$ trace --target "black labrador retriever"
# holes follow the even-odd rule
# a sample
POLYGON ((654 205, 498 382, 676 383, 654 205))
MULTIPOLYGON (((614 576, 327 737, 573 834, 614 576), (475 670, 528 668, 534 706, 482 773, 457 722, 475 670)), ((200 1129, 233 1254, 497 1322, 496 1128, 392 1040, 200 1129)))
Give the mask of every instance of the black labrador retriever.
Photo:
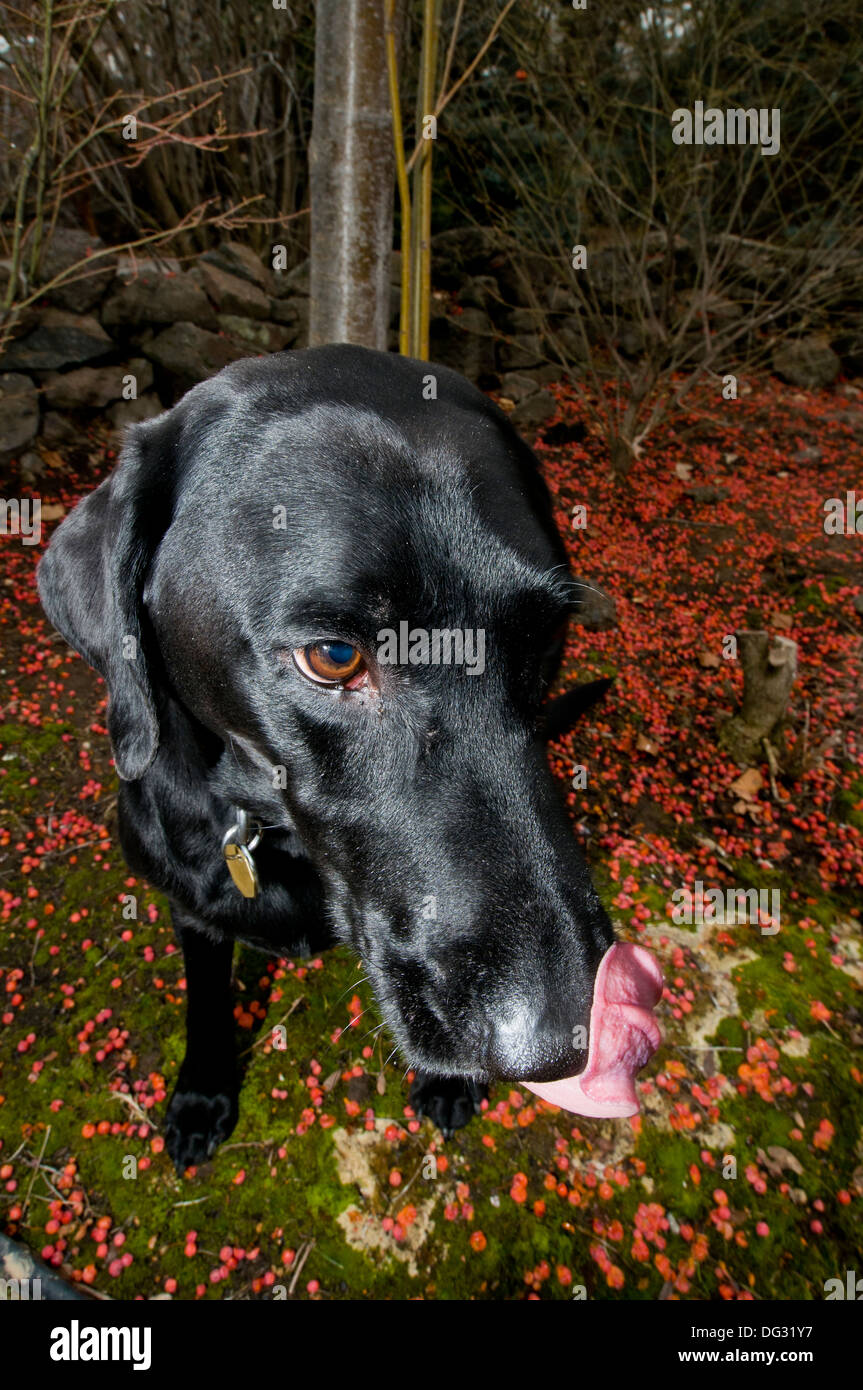
MULTIPOLYGON (((447 1132, 467 1122, 492 1079, 551 1082, 584 1070, 595 978, 614 939, 546 764, 541 707, 569 613, 577 613, 585 588, 571 578, 535 458, 497 407, 452 370, 355 347, 334 346, 240 361, 192 390, 166 414, 131 429, 117 469, 61 524, 37 572, 40 595, 51 622, 106 680, 110 698, 108 722, 118 776, 121 844, 129 865, 167 895, 185 958, 188 994, 187 1049, 167 1115, 167 1147, 179 1171, 204 1160, 232 1131, 239 1109, 230 984, 235 939, 284 955, 317 953, 335 942, 349 942, 363 961, 384 1017, 415 1076, 409 1103, 447 1132)), ((550 716, 558 730, 603 688, 598 683, 550 716)))

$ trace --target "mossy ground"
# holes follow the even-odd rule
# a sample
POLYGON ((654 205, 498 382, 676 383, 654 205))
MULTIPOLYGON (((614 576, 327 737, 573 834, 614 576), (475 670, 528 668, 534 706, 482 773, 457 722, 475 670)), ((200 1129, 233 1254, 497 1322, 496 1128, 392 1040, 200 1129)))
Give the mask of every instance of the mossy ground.
MULTIPOLYGON (((664 966, 667 988, 659 1013, 666 1041, 642 1077, 642 1115, 632 1121, 598 1122, 554 1112, 517 1087, 498 1086, 485 1113, 449 1142, 406 1110, 407 1082, 387 1042, 360 963, 343 949, 316 961, 274 962, 243 948, 235 960, 237 1044, 246 1068, 238 1128, 209 1164, 178 1179, 164 1151, 161 1128, 184 1042, 184 981, 164 899, 127 873, 114 838, 115 783, 104 726, 104 687, 50 635, 34 600, 31 555, 6 547, 11 598, 4 631, 18 640, 7 662, 8 699, 0 732, 0 986, 0 1217, 6 1230, 74 1279, 114 1298, 574 1298, 822 1298, 825 1281, 860 1266, 863 1165, 859 922, 855 894, 821 874, 819 857, 796 831, 789 858, 751 847, 729 803, 699 822, 673 805, 655 779, 633 790, 629 771, 641 766, 629 735, 643 727, 660 742, 656 710, 639 698, 590 725, 613 772, 573 808, 588 842, 595 878, 622 936, 652 945, 664 966), (723 882, 782 891, 782 929, 774 936, 730 919, 689 926, 671 922, 668 895, 723 815, 736 832, 721 845, 723 882), (285 1023, 286 1051, 273 1046, 275 1028, 285 1023), (647 800, 655 803, 653 824, 639 820, 647 800), (611 756, 620 749, 627 775, 617 775, 611 756)), ((621 686, 652 657, 612 650, 604 635, 569 651, 570 664, 592 674, 619 669, 621 686)), ((852 855, 863 824, 860 773, 837 784, 828 812, 852 855)), ((797 580, 794 594, 818 628, 836 585, 812 593, 797 580)), ((668 699, 685 730, 694 725, 679 676, 671 671, 668 699)), ((569 743, 553 751, 554 770, 565 776, 569 743)), ((639 595, 636 569, 620 586, 639 595)), ((634 632, 633 611, 622 613, 622 631, 634 632)), ((836 647, 833 658, 847 679, 846 655, 836 647)), ((675 725, 670 763, 682 753, 675 725)))

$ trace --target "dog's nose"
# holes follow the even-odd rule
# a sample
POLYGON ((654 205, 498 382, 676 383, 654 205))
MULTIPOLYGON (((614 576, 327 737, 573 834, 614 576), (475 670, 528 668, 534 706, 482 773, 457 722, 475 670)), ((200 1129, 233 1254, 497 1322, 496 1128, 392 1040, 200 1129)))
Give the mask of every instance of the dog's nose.
POLYGON ((525 1005, 512 1004, 494 1017, 489 1031, 486 1063, 489 1073, 498 1079, 541 1082, 555 1080, 578 1073, 587 1062, 587 1013, 582 1025, 576 1020, 557 1023, 538 1017, 536 1011, 525 1005))

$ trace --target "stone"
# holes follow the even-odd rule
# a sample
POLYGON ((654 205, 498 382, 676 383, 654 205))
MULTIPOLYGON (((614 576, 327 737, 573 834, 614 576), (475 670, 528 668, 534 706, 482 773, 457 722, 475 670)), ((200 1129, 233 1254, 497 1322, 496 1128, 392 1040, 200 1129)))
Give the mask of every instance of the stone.
POLYGON ((743 305, 715 292, 706 293, 702 290, 691 289, 682 291, 680 295, 681 302, 688 307, 694 305, 700 319, 707 318, 718 324, 733 322, 743 317, 744 311, 743 305))
POLYGON ((41 311, 37 326, 23 337, 12 342, 0 360, 0 370, 50 370, 80 364, 105 355, 113 349, 114 343, 94 317, 76 315, 60 309, 47 308, 41 311))
POLYGON ((296 330, 300 322, 303 309, 308 319, 308 302, 303 300, 295 300, 271 298, 269 302, 270 310, 269 317, 271 321, 296 330))
POLYGON ((507 311, 507 329, 514 335, 531 334, 542 335, 547 317, 543 310, 531 308, 517 307, 507 311))
POLYGON ((269 297, 253 283, 226 272, 211 264, 202 261, 198 268, 205 290, 219 312, 266 321, 269 315, 269 297))
POLYGON ((51 373, 45 377, 42 384, 46 404, 53 408, 67 409, 102 408, 122 397, 124 386, 124 376, 135 375, 138 393, 152 385, 153 373, 151 364, 144 359, 137 359, 129 364, 98 367, 83 367, 64 373, 51 373))
MULTIPOLYGON (((104 254, 93 263, 93 269, 82 267, 81 278, 71 279, 45 293, 50 303, 73 313, 85 313, 94 307, 102 297, 113 278, 118 258, 115 254, 104 254)), ((88 259, 96 252, 106 251, 105 243, 80 228, 55 227, 43 251, 39 275, 39 284, 45 284, 75 264, 88 259)))
POLYGON ((290 337, 285 346, 298 347, 307 344, 310 315, 310 300, 303 298, 297 298, 292 300, 270 300, 271 314, 271 321, 281 325, 290 330, 290 337))
POLYGON ((158 416, 163 410, 161 403, 155 393, 149 393, 132 400, 121 400, 112 405, 107 413, 108 419, 115 430, 124 430, 131 425, 158 416))
POLYGON ((537 300, 544 306, 550 302, 554 287, 562 282, 562 269, 551 258, 522 248, 508 250, 493 257, 486 270, 496 276, 502 298, 509 306, 521 306, 532 309, 537 300))
POLYGON ((450 317, 444 313, 432 314, 430 325, 430 353, 432 360, 457 370, 474 382, 481 385, 496 383, 495 348, 492 324, 487 315, 479 309, 465 309, 462 314, 450 317))
POLYGON ((530 433, 536 430, 550 419, 556 413, 558 408, 557 403, 548 392, 541 390, 528 396, 517 405, 510 415, 510 421, 516 429, 530 433))
POLYGON ((843 321, 830 345, 840 358, 844 375, 853 378, 863 375, 863 314, 845 316, 843 313, 843 321))
POLYGON ((70 443, 76 440, 79 436, 80 431, 77 425, 65 415, 58 412, 49 410, 43 415, 40 438, 45 445, 52 448, 70 443))
POLYGON ((481 309, 490 314, 494 315, 496 311, 502 310, 500 292, 496 278, 491 275, 479 275, 467 278, 459 288, 458 299, 459 303, 465 308, 472 307, 481 309))
POLYGON ((143 350, 148 358, 158 366, 175 377, 182 384, 193 384, 209 378, 229 363, 254 354, 239 347, 228 339, 207 331, 194 324, 181 322, 171 326, 144 345, 143 350))
POLYGON ((626 309, 643 302, 643 284, 637 252, 627 250, 624 246, 610 245, 589 255, 587 270, 575 273, 589 274, 594 292, 603 304, 618 309, 626 309))
POLYGON ((636 358, 644 353, 646 342, 645 335, 641 325, 633 321, 624 321, 620 327, 618 338, 618 346, 623 355, 630 358, 636 358))
POLYGON ((168 276, 175 276, 183 273, 183 265, 178 258, 157 254, 141 257, 121 252, 118 257, 116 269, 116 278, 124 283, 137 278, 143 274, 152 274, 168 276))
POLYGON ((310 302, 307 298, 293 301, 299 312, 299 324, 296 338, 292 344, 292 348, 299 349, 308 346, 309 336, 310 310, 310 302))
POLYGON ((583 366, 588 364, 590 360, 590 342, 585 337, 581 320, 576 314, 566 318, 556 327, 552 336, 552 342, 562 350, 568 365, 583 366))
POLYGON ((45 473, 45 463, 41 456, 36 450, 29 449, 19 456, 18 464, 20 481, 23 485, 34 486, 45 473))
POLYGON ((522 368, 539 365, 545 356, 539 334, 525 334, 501 339, 498 346, 498 359, 501 371, 508 372, 516 371, 522 368))
POLYGON ((500 389, 502 395, 518 404, 529 396, 538 392, 540 388, 539 383, 531 376, 526 373, 510 372, 502 377, 500 389))
POLYGON ((308 297, 310 293, 310 260, 307 259, 289 271, 274 272, 275 286, 275 294, 277 298, 290 298, 298 295, 308 297))
POLYGON ((136 392, 139 397, 153 386, 154 376, 152 365, 145 357, 137 357, 130 360, 122 370, 123 376, 131 375, 135 377, 136 392))
POLYGON ((537 368, 525 369, 522 374, 535 382, 538 387, 559 383, 567 378, 565 370, 561 365, 551 362, 537 368))
POLYGON ((254 284, 267 295, 274 294, 274 273, 270 267, 251 247, 244 243, 229 241, 223 243, 215 249, 205 252, 200 260, 213 265, 229 274, 254 284))
POLYGON ((459 289, 466 277, 488 274, 493 260, 501 254, 501 237, 488 228, 467 226, 459 226, 438 233, 432 237, 432 271, 435 287, 459 289))
MULTIPOLYGON (((8 320, 3 324, 4 334, 10 339, 18 339, 24 336, 38 326, 40 315, 39 311, 32 303, 26 306, 13 305, 10 311, 8 320)), ((0 297, 5 296, 10 276, 10 262, 0 263, 0 297)))
POLYGON ((283 324, 262 321, 226 313, 218 315, 219 327, 231 338, 249 346, 253 350, 260 353, 270 353, 283 350, 296 337, 297 325, 292 328, 283 324))
POLYGON ((122 277, 117 280, 102 309, 102 322, 109 327, 135 328, 152 324, 193 323, 203 328, 214 328, 216 320, 213 309, 203 289, 192 272, 165 273, 157 267, 142 270, 135 278, 122 277))
POLYGON ((561 283, 552 286, 548 296, 548 305, 550 313, 562 315, 572 315, 578 310, 578 303, 575 293, 569 286, 561 283))
POLYGON ((36 436, 39 423, 39 403, 37 391, 31 379, 24 375, 5 373, 0 376, 0 460, 7 461, 18 453, 36 436))
POLYGON ((824 389, 836 381, 841 369, 841 360, 828 344, 814 335, 778 344, 773 351, 772 359, 774 371, 788 383, 802 389, 824 389))

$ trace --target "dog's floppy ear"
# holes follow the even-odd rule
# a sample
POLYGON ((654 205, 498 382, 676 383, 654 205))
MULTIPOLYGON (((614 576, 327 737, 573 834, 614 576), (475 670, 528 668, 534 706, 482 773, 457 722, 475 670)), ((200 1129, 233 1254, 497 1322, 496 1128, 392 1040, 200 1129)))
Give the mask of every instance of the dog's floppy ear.
POLYGON ((568 732, 582 715, 602 698, 613 684, 613 678, 601 678, 594 681, 578 685, 549 701, 544 708, 540 721, 540 729, 543 737, 548 740, 555 739, 568 732))
POLYGON ((56 532, 37 570, 38 591, 46 614, 65 639, 105 678, 109 693, 108 727, 119 777, 131 781, 141 777, 156 755, 160 735, 152 682, 151 639, 142 606, 142 595, 148 568, 172 515, 174 480, 171 415, 165 415, 129 430, 118 467, 96 490, 80 502, 56 532))

